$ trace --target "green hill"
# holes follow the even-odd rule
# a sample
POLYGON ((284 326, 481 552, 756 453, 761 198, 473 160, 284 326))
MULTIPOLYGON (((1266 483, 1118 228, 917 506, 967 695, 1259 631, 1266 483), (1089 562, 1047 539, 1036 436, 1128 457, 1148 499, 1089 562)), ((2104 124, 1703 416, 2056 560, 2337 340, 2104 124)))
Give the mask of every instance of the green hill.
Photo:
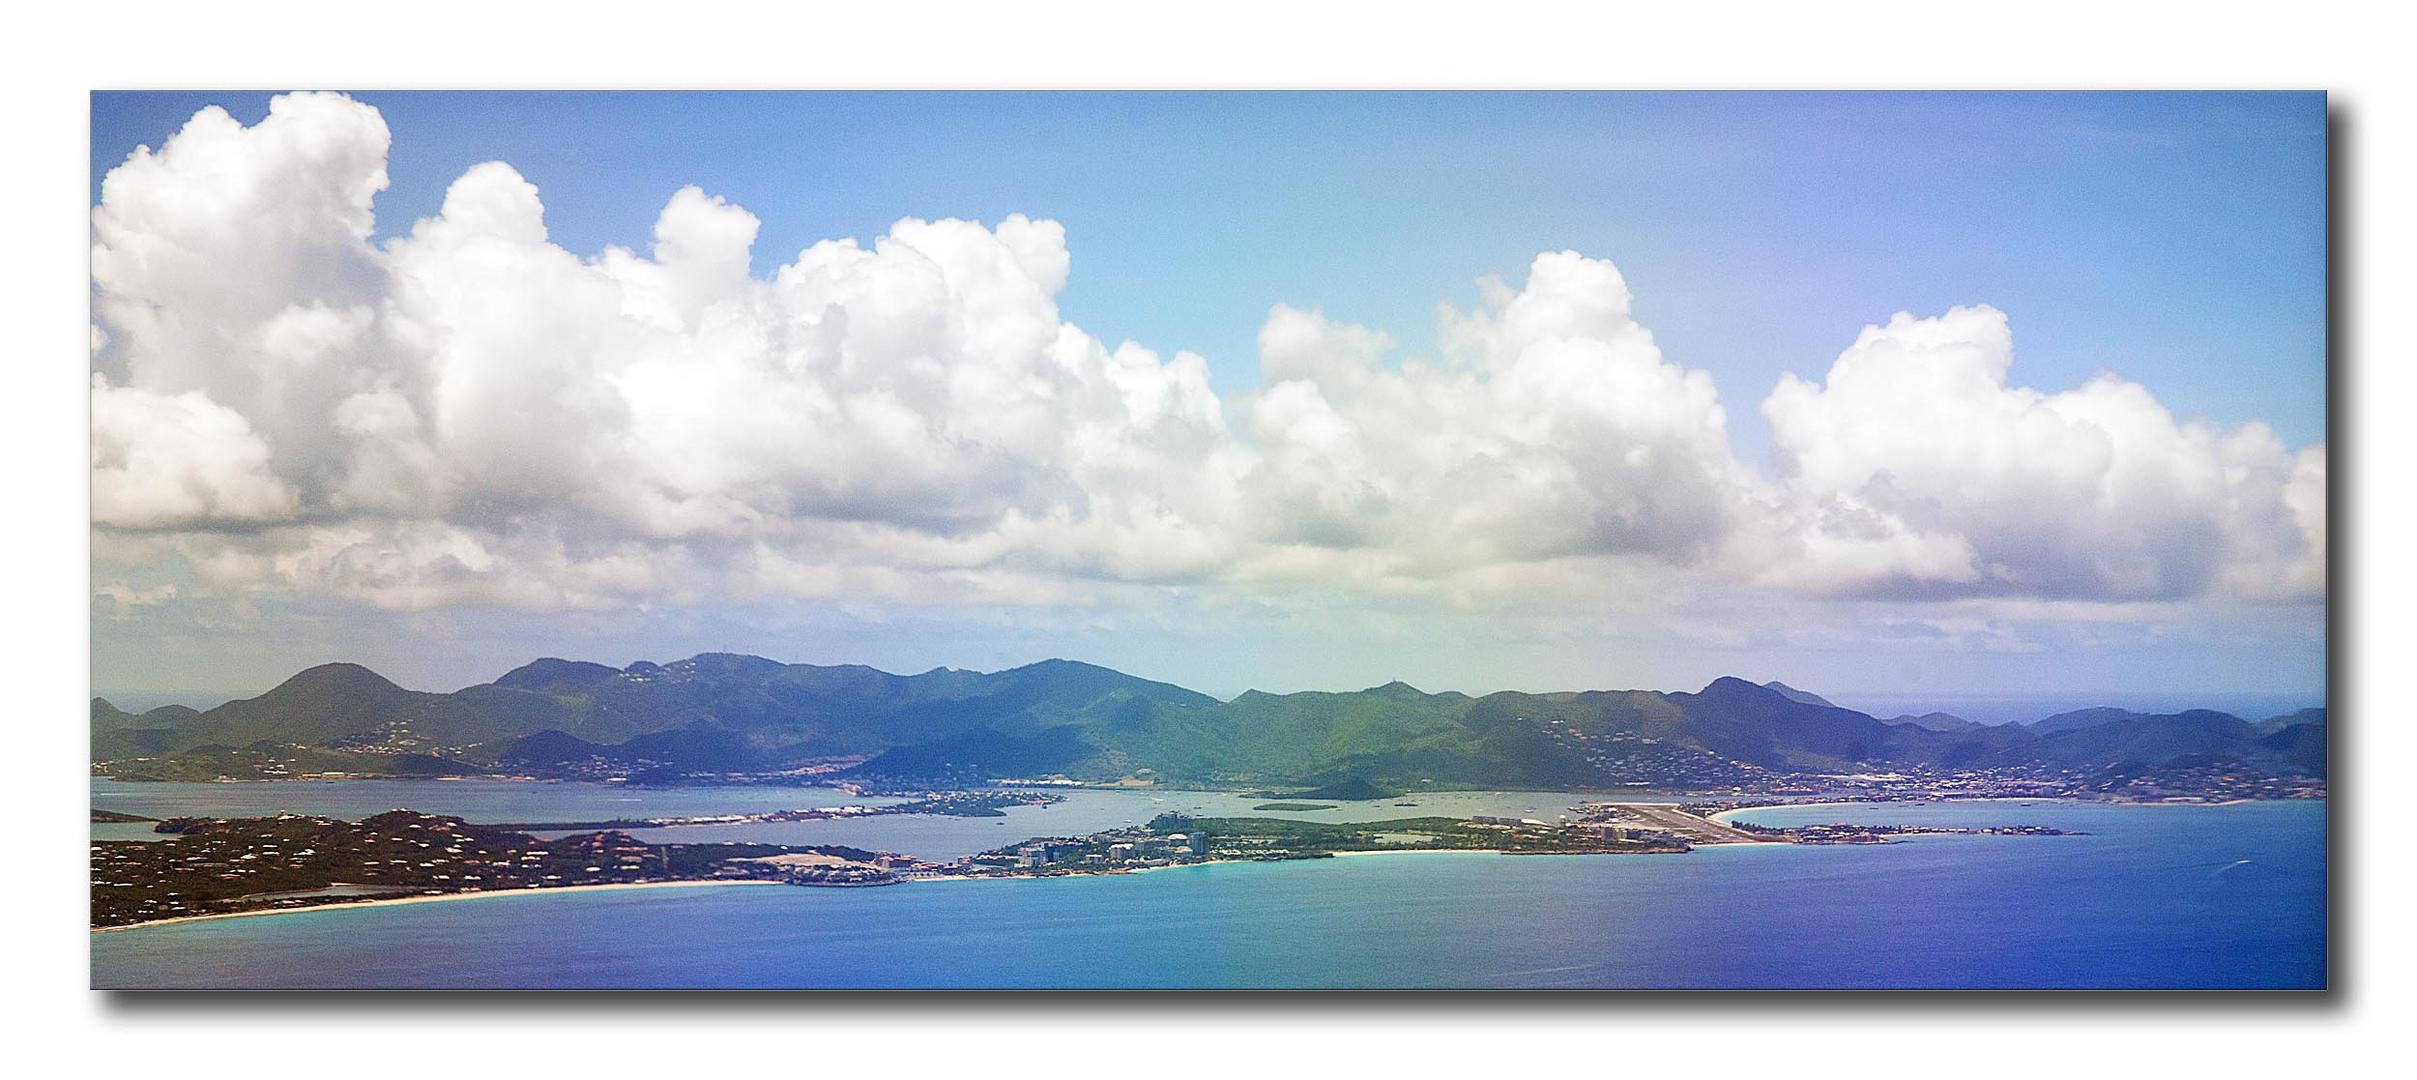
POLYGON ((2322 775, 2325 753, 2322 710, 2256 724, 2204 710, 2163 717, 2092 709, 2028 725, 1977 726, 1940 716, 1884 721, 1788 686, 1723 677, 1695 692, 1427 693, 1400 681, 1356 692, 1246 693, 1227 701, 1089 664, 1055 659, 991 674, 947 668, 906 676, 857 665, 798 665, 717 652, 663 664, 642 661, 623 668, 547 657, 449 695, 407 690, 356 664, 309 668, 264 694, 199 712, 173 705, 134 716, 94 699, 91 755, 102 770, 126 776, 244 775, 243 768, 412 774, 488 770, 573 775, 602 769, 659 776, 773 771, 821 760, 863 758, 856 775, 893 780, 958 780, 1057 773, 1097 781, 1145 774, 1163 782, 1338 791, 1395 791, 1407 788, 1593 788, 1652 782, 1723 788, 1766 770, 1824 772, 1914 766, 2065 770, 2156 767, 2171 761, 2239 761, 2274 775, 2322 775))

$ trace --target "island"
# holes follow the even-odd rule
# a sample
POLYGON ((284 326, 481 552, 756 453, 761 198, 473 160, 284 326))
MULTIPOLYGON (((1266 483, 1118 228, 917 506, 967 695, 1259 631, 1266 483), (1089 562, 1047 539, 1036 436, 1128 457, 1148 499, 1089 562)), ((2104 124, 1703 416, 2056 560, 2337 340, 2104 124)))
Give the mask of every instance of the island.
POLYGON ((1451 851, 1543 856, 1682 854, 1706 845, 1887 843, 1907 834, 1940 833, 2049 836, 2061 831, 2035 826, 1967 827, 1813 825, 1782 829, 1722 823, 1670 803, 1584 803, 1556 822, 1494 816, 1405 818, 1347 824, 1260 817, 1193 817, 1169 812, 1144 823, 1079 836, 1037 837, 946 862, 840 845, 644 842, 617 828, 539 839, 520 826, 476 825, 454 817, 398 809, 352 822, 301 813, 259 818, 169 818, 154 826, 165 841, 96 841, 91 846, 92 926, 97 930, 164 921, 523 890, 682 884, 782 884, 822 887, 874 887, 917 881, 1126 873, 1177 866, 1301 860, 1388 852, 1451 851))

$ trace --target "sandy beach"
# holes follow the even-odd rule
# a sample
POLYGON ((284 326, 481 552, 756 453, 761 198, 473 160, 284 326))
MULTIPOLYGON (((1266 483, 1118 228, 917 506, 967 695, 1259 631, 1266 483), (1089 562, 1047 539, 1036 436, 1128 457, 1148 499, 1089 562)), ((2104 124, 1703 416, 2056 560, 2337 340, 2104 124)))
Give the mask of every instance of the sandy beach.
POLYGON ((685 881, 609 883, 593 885, 560 886, 536 889, 509 889, 477 890, 428 895, 377 898, 306 906, 180 916, 117 926, 91 928, 92 933, 105 933, 211 920, 273 916, 335 909, 392 906, 517 896, 691 887, 753 885, 778 885, 782 882, 762 880, 690 880, 685 881))
MULTIPOLYGON (((1127 875, 1225 865, 1237 865, 1314 862, 1313 858, 1291 859, 1250 859, 1229 858, 1144 867, 1074 870, 1048 875, 1001 875, 951 876, 911 879, 903 883, 911 885, 957 881, 1006 881, 1051 878, 1127 875)), ((1399 849, 1331 852, 1332 857, 1415 854, 1505 854, 1497 849, 1406 848, 1399 849)))
POLYGON ((2230 799, 2213 802, 2157 801, 2109 801, 2108 805, 2116 805, 2150 807, 2217 807, 2243 805, 2259 801, 2252 799, 2230 799))
POLYGON ((2251 799, 2232 799, 2209 802, 2195 802, 2168 800, 2093 799, 2047 796, 1992 796, 1988 797, 1941 797, 1918 799, 1768 803, 1722 811, 1709 815, 1707 819, 1725 824, 1732 815, 1767 809, 1846 807, 1861 809, 1885 807, 1898 804, 1921 805, 1932 803, 2058 803, 2134 807, 2215 807, 2241 805, 2258 801, 2251 799))

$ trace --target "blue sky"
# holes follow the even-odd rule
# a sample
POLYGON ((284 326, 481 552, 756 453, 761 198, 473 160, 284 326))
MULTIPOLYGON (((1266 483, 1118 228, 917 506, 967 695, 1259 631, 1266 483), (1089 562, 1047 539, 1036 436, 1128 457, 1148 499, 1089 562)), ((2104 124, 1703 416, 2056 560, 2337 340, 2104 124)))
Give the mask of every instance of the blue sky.
MULTIPOLYGON (((391 137, 374 243, 405 237, 475 165, 502 160, 538 190, 551 243, 587 260, 614 244, 644 253, 673 193, 693 184, 760 219, 751 270, 760 280, 822 239, 880 237, 900 218, 1059 221, 1072 267, 1057 313, 1102 343, 1198 353, 1233 435, 1223 457, 1118 460, 1097 476, 1068 473, 1073 444, 1011 447, 1009 463, 961 458, 962 437, 868 458, 873 479, 953 476, 967 517, 830 496, 849 476, 777 479, 798 460, 856 456, 806 444, 829 420, 737 415, 796 386, 752 386, 720 430, 649 444, 677 422, 607 429, 648 410, 617 369, 528 347, 576 331, 620 365, 665 340, 611 312, 522 328, 454 319, 391 281, 477 272, 442 243, 369 253, 387 309, 316 384, 250 355, 274 311, 327 310, 309 271, 336 238, 306 236, 376 155, 304 160, 265 136, 271 93, 99 93, 92 99, 97 324, 108 338, 96 408, 95 676, 104 691, 251 693, 310 661, 358 659, 416 686, 450 689, 545 653, 620 662, 720 649, 911 670, 1077 656, 1209 690, 1351 688, 1402 677, 1427 688, 1691 687, 1732 672, 1836 693, 2273 695, 2320 700, 2324 675, 2325 107, 2319 93, 359 93, 299 104, 331 139, 391 137), (1475 307, 1483 274, 1544 295, 1530 261, 1564 249, 1616 263, 1666 364, 1710 377, 1728 434, 1710 449, 1684 439, 1702 417, 1683 381, 1619 383, 1655 422, 1614 431, 1572 412, 1563 445, 1528 445, 1509 411, 1441 419, 1464 444, 1530 454, 1509 475, 1587 480, 1465 526, 1472 579, 1437 575, 1427 524, 1477 512, 1422 479, 1397 415, 1358 412, 1360 473, 1277 477, 1288 439, 1263 388, 1256 340, 1279 303, 1390 334, 1389 365, 1436 350, 1438 303, 1475 307), (1761 406, 1787 372, 1820 381, 1866 326, 1977 303, 2006 313, 2015 363, 1973 416, 2010 416, 2108 371, 2176 417, 2270 425, 2279 442, 2248 466, 2186 436, 2080 479, 2012 427, 1851 448, 1864 471, 1786 488, 1761 406), (102 206, 102 177, 212 104, 253 130, 205 133, 232 169, 215 177, 157 169, 130 180, 123 214, 102 206), (594 481, 628 473, 693 515, 741 504, 759 532, 677 540, 594 481), (1323 492, 1382 489, 1399 502, 1355 548, 1278 520, 1323 492), (594 436, 591 462, 639 445, 648 453, 580 477, 510 474, 515 458, 594 436), (1207 487, 1245 493, 1243 513, 1149 503, 1227 459, 1260 462, 1207 487), (1000 498, 1042 499, 1018 511, 1100 513, 1042 541, 976 518, 1000 498), (335 385, 432 388, 425 397, 313 416, 335 385), (868 520, 909 530, 956 523, 878 551, 845 549, 828 528, 868 520), (516 362, 569 365, 530 383, 562 395, 520 399, 513 380, 448 378, 516 362), (1176 537, 1115 532, 1129 504, 1198 528, 1176 537), (465 365, 425 329, 507 335, 465 365), (329 494, 367 476, 394 500, 373 515, 329 494), (142 452, 142 432, 165 425, 222 435, 142 452), (664 578, 642 587, 607 556, 639 549, 664 578), (1176 566, 1159 557, 1206 534, 1219 554, 1176 566), (1866 550, 1877 498, 1898 548, 1866 550), (1924 472, 1931 457, 1977 463, 1969 481, 1924 472), (1558 526, 1576 539, 1535 557, 1520 546, 1558 526), (600 395, 620 405, 581 419, 559 403, 600 395), (1686 495, 1639 509, 1621 498, 1668 489, 1686 495), (368 436, 363 415, 411 420, 368 436), (787 428, 795 443, 745 442, 787 428)), ((979 429, 989 403, 884 385, 938 431, 979 429)), ((1800 422, 1855 415, 1844 391, 1796 407, 1800 422)), ((592 262, 589 277, 642 299, 654 285, 592 262)), ((1134 417, 1062 416, 1058 432, 1111 430, 1134 417)), ((1899 401, 1908 422, 1973 401, 1899 401)), ((508 217, 512 187, 488 175, 478 191, 508 217)), ((1969 319, 1944 332, 1968 345, 1990 332, 1969 319)), ((864 387, 827 385, 799 400, 842 399, 864 387)), ((1581 390, 1602 368, 1548 373, 1581 390)))
MULTIPOLYGON (((2324 429, 2324 100, 2321 93, 997 93, 551 93, 355 92, 384 113, 395 137, 378 229, 387 237, 436 212, 446 186, 474 163, 506 159, 541 189, 554 242, 585 256, 613 243, 642 249, 666 197, 688 183, 749 208, 765 221, 753 258, 763 274, 826 237, 874 238, 900 217, 1051 217, 1067 225, 1074 275, 1061 301, 1066 317, 1102 339, 1201 353, 1221 394, 1258 386, 1254 338, 1271 304, 1285 302, 1386 331, 1405 353, 1431 351, 1439 300, 1469 306, 1479 274, 1516 278, 1536 252, 1568 248, 1617 261, 1637 296, 1638 315, 1673 361, 1713 373, 1743 453, 1768 441, 1751 405, 1786 371, 1816 377, 1864 324, 1985 302, 2013 316, 2019 382, 2056 391, 2108 369, 2152 387, 2172 410, 2228 423, 2264 419, 2291 445, 2321 441, 2324 429)), ((219 104, 249 124, 266 112, 269 93, 99 93, 94 102, 93 186, 136 145, 156 145, 202 105, 219 104)))

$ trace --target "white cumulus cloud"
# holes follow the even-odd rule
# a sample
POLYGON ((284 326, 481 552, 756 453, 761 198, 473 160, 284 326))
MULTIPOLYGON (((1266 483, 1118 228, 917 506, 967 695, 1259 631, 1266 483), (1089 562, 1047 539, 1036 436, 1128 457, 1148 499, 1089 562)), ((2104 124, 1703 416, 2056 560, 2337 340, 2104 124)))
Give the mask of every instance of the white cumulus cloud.
POLYGON ((1722 542, 1746 507, 1749 479, 1730 453, 1723 412, 1708 375, 1669 363, 1629 312, 1629 291, 1613 264, 1564 251, 1537 256, 1521 289, 1490 281, 1478 311, 1445 313, 1445 356, 1383 366, 1388 340, 1375 330, 1331 323, 1315 312, 1276 307, 1259 339, 1268 388, 1243 402, 1258 461, 1249 479, 1253 523, 1265 541, 1337 549, 1377 549, 1412 572, 1442 573, 1474 565, 1587 556, 1642 556, 1688 565, 1722 542))
POLYGON ((215 403, 197 391, 168 396, 137 388, 116 387, 97 374, 92 383, 92 514, 97 525, 144 529, 280 519, 298 507, 294 491, 269 470, 269 449, 241 414, 215 403))
POLYGON ((94 513, 97 557, 125 568, 181 561, 196 591, 276 588, 413 611, 466 603, 535 612, 773 597, 1085 605, 1137 590, 1301 587, 1386 596, 1609 598, 1695 578, 1863 596, 2109 601, 2322 596, 2325 449, 2287 447, 2259 424, 2229 429, 2172 416, 2142 387, 2111 376, 2053 395, 2009 383, 2013 343, 2003 315, 1978 307, 1869 328, 1818 383, 1788 378, 1763 402, 1781 468, 1769 477, 1738 461, 1711 378, 1662 355, 1614 264, 1568 251, 1538 255, 1519 284, 1488 280, 1473 311, 1444 311, 1439 356, 1396 359, 1386 334, 1277 304, 1259 334, 1260 388, 1221 401, 1201 357, 1097 340, 1058 311, 1073 268, 1064 228, 1049 220, 901 220, 873 241, 825 240, 754 276, 758 216, 694 186, 670 194, 646 247, 577 255, 550 240, 541 192, 504 162, 478 164, 450 185, 439 212, 380 244, 371 202, 385 187, 389 131, 376 110, 337 94, 294 94, 249 128, 213 108, 108 174, 93 216, 94 513))
POLYGON ((1974 594, 2117 600, 2177 599, 2199 595, 2214 586, 2257 595, 2321 595, 2324 563, 2323 447, 2291 453, 2261 424, 2227 430, 2172 415, 2145 387, 2105 373, 2072 390, 2051 394, 2008 384, 2014 342, 2004 314, 1978 305, 1926 319, 1900 313, 1885 325, 1867 327, 1819 384, 1787 376, 1763 404, 1781 463, 1778 489, 1792 533, 1765 578, 1845 591, 1916 596, 1974 594))

